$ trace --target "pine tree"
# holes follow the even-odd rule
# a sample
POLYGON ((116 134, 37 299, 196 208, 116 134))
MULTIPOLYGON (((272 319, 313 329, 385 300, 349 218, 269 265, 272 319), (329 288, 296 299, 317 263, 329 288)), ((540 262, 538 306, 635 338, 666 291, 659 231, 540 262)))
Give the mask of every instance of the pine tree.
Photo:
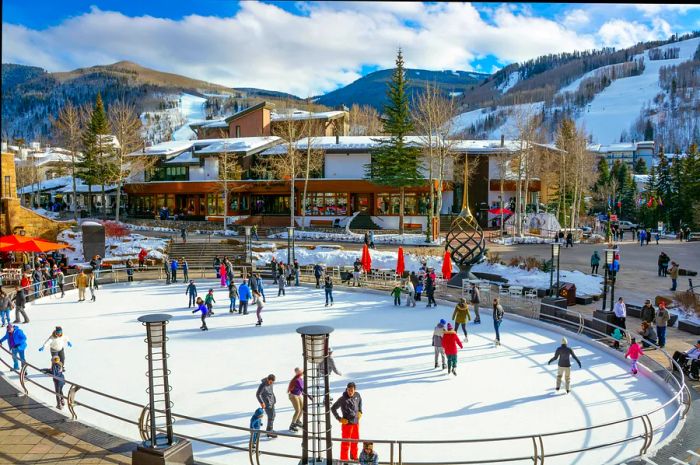
POLYGON ((385 117, 383 121, 383 131, 389 138, 377 140, 378 146, 371 151, 371 162, 365 167, 367 179, 371 179, 376 184, 400 189, 399 231, 403 234, 404 220, 405 188, 422 184, 424 180, 418 171, 420 151, 419 147, 412 147, 408 146, 405 139, 414 129, 410 114, 408 99, 406 92, 406 87, 403 57, 399 48, 396 61, 396 66, 389 84, 387 93, 388 101, 383 110, 385 117))
POLYGON ((650 120, 647 119, 644 131, 644 140, 647 141, 653 141, 654 139, 654 130, 650 120))
POLYGON ((109 124, 100 93, 99 92, 82 140, 83 148, 83 154, 78 164, 79 171, 78 177, 88 184, 88 213, 92 215, 92 185, 100 184, 102 188, 102 207, 106 210, 105 184, 112 176, 115 169, 113 157, 113 145, 107 137, 110 133, 109 124))
POLYGON ((633 170, 635 174, 647 174, 647 168, 645 160, 642 158, 638 158, 634 163, 633 170))

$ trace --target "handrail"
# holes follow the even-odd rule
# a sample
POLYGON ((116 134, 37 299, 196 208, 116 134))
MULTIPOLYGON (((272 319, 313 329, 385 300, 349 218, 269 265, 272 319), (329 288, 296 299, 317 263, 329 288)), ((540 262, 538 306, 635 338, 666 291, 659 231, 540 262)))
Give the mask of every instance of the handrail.
MULTIPOLYGON (((376 444, 387 444, 391 452, 391 463, 394 463, 394 448, 398 447, 398 464, 403 464, 403 445, 416 444, 467 444, 512 441, 531 439, 533 444, 534 455, 530 456, 468 461, 433 462, 412 462, 432 465, 502 463, 523 460, 533 460, 535 465, 544 464, 544 459, 598 449, 636 440, 643 439, 641 453, 647 453, 653 443, 653 434, 663 429, 677 417, 682 420, 690 408, 690 392, 681 371, 680 381, 666 366, 659 365, 666 373, 666 381, 676 392, 667 402, 649 411, 633 416, 585 427, 553 432, 490 438, 439 440, 356 439, 330 438, 334 442, 358 442, 371 440, 376 444), (553 437, 585 431, 589 431, 639 420, 643 423, 645 430, 644 434, 631 436, 623 439, 590 446, 580 449, 545 453, 543 438, 553 437), (680 406, 673 411, 663 423, 655 427, 651 421, 650 416, 677 402, 680 406)), ((144 418, 135 421, 75 400, 76 393, 80 390, 133 407, 143 410, 144 405, 79 384, 66 379, 62 379, 70 388, 67 396, 61 396, 66 399, 72 419, 78 418, 73 407, 78 406, 139 427, 144 418)), ((251 440, 247 448, 177 433, 179 437, 194 441, 235 450, 246 451, 255 455, 256 461, 260 464, 260 455, 266 455, 296 459, 301 457, 293 455, 256 449, 251 451, 251 440)), ((20 370, 14 370, 9 363, 0 356, 0 361, 12 371, 18 374, 22 385, 27 393, 26 381, 56 395, 54 391, 25 374, 31 368, 46 377, 56 379, 53 375, 42 372, 40 368, 25 362, 20 370)), ((251 434, 257 431, 258 437, 265 432, 240 426, 227 424, 182 414, 172 413, 173 418, 244 432, 251 434)), ((582 332, 582 314, 564 308, 548 305, 568 314, 575 315, 579 321, 576 322, 548 314, 547 319, 578 327, 578 335, 582 332)), ((118 275, 126 269, 119 268, 111 270, 101 270, 100 275, 114 273, 114 282, 118 282, 118 275)), ((672 359, 665 350, 659 348, 669 362, 672 368, 680 369, 679 364, 672 359)), ((608 338, 605 332, 592 328, 586 328, 587 332, 608 338)), ((275 431, 275 435, 299 439, 299 435, 275 431)), ((593 320, 614 328, 618 326, 593 317, 593 320)), ((68 280, 78 275, 67 275, 65 284, 75 286, 75 278, 71 284, 68 280)), ((162 267, 147 267, 146 271, 162 270, 162 267)), ((11 354, 7 349, 1 347, 0 354, 11 354)), ((202 273, 208 269, 213 273, 213 268, 202 267, 202 273)), ((190 268, 191 273, 199 268, 190 268)), ((529 318, 515 314, 518 318, 529 318)), ((156 409, 155 413, 166 413, 156 409)), ((632 331, 625 329, 626 332, 637 334, 632 331)))

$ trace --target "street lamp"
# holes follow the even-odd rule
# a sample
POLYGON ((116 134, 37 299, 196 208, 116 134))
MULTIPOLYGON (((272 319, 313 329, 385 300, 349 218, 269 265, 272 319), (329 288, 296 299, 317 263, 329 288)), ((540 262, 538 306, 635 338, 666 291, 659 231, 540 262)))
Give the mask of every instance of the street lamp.
POLYGON ((252 263, 252 239, 251 234, 252 226, 248 225, 244 226, 245 230, 245 263, 252 263))
MULTIPOLYGON (((610 272, 611 282, 611 291, 610 308, 612 311, 614 304, 615 286, 617 270, 615 267, 615 250, 611 250, 610 272)), ((619 261, 618 263, 618 270, 619 268, 619 261)))
POLYGON ((291 266, 295 258, 294 248, 295 246, 295 241, 294 232, 295 228, 291 226, 287 227, 288 237, 288 242, 287 265, 291 266))
POLYGON ((561 245, 558 243, 551 243, 552 268, 550 271, 550 291, 552 291, 554 262, 555 257, 556 259, 557 276, 556 287, 556 291, 553 295, 557 296, 559 288, 559 279, 560 247, 561 245))
POLYGON ((604 253, 605 253, 605 266, 604 289, 604 296, 602 310, 605 311, 606 309, 607 296, 608 284, 609 271, 614 259, 614 251, 611 249, 606 249, 604 253))

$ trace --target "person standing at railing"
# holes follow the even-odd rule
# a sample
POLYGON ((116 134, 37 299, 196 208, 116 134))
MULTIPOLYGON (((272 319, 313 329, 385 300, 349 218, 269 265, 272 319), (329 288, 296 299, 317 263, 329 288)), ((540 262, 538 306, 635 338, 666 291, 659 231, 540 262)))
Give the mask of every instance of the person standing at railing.
POLYGON ((176 283, 177 281, 177 272, 179 265, 177 258, 173 258, 170 262, 171 273, 172 277, 172 283, 176 283))
POLYGON ((18 327, 11 324, 7 324, 6 329, 6 334, 0 340, 0 344, 5 341, 8 341, 8 346, 12 354, 13 360, 13 366, 14 370, 19 370, 19 361, 21 360, 23 365, 26 363, 25 358, 25 352, 27 345, 27 338, 23 331, 18 327))
POLYGON ((631 360, 631 373, 636 376, 638 372, 638 361, 640 357, 644 355, 642 347, 636 342, 636 338, 631 338, 631 343, 626 353, 625 354, 625 358, 629 357, 631 360))
POLYGON ((557 348, 553 357, 548 361, 548 365, 552 363, 553 361, 558 360, 558 370, 556 380, 556 391, 560 390, 562 378, 563 376, 565 379, 565 386, 567 394, 570 392, 570 377, 571 363, 570 358, 573 358, 577 363, 580 369, 581 367, 581 362, 570 347, 568 347, 568 342, 565 336, 561 341, 561 345, 557 348))
MULTIPOLYGON (((295 258, 293 262, 294 276, 295 282, 295 286, 299 286, 300 270, 300 266, 298 260, 295 258)), ((264 298, 264 294, 263 292, 263 296, 264 298)))
POLYGON ((203 299, 198 296, 196 302, 197 308, 191 312, 193 313, 200 312, 201 321, 202 325, 200 326, 200 330, 205 331, 209 331, 205 321, 208 315, 209 310, 203 299))
POLYGON ((182 267, 183 275, 183 281, 186 282, 189 280, 189 273, 188 275, 189 270, 189 266, 185 258, 186 257, 181 257, 180 263, 182 267))
POLYGON ((495 346, 501 346, 500 337, 500 326, 503 320, 504 314, 504 310, 498 298, 494 298, 493 303, 493 318, 494 328, 496 336, 495 342, 495 346))
POLYGON ((52 363, 51 368, 40 370, 44 373, 52 376, 56 398, 56 408, 60 410, 65 404, 63 389, 65 384, 64 369, 62 362, 58 356, 54 356, 52 359, 52 363))
MULTIPOLYGON (((335 401, 330 410, 334 416, 341 424, 341 437, 344 439, 359 439, 359 422, 363 414, 362 405, 362 399, 360 395, 356 390, 356 386, 354 382, 348 383, 345 391, 341 397, 335 401), (337 413, 339 409, 342 416, 337 413)), ((358 456, 358 442, 341 442, 340 459, 342 461, 352 460, 357 462, 358 456)))
POLYGON ((139 269, 143 269, 145 266, 145 260, 148 254, 144 247, 139 251, 138 257, 139 269))
POLYGON ((373 442, 363 442, 363 448, 359 456, 358 460, 360 465, 378 465, 378 454, 373 451, 373 442))
POLYGON ((670 315, 666 307, 665 302, 661 301, 658 306, 658 310, 655 319, 657 332, 659 345, 660 348, 664 348, 666 343, 666 331, 668 323, 670 319, 670 315))
POLYGON ((212 266, 213 266, 213 268, 216 273, 216 278, 220 280, 220 269, 221 261, 218 255, 215 255, 212 266))
POLYGON ((615 304, 613 309, 616 319, 616 325, 623 329, 626 329, 626 305, 622 297, 619 297, 618 301, 615 304))
POLYGON ((267 416, 267 422, 266 429, 268 438, 276 438, 277 436, 272 433, 274 427, 275 411, 276 397, 274 393, 273 386, 276 379, 275 374, 270 374, 265 378, 263 378, 256 392, 256 398, 260 405, 260 407, 264 409, 267 416))
POLYGON ((134 271, 133 264, 130 259, 127 259, 126 263, 126 267, 127 281, 129 282, 133 282, 133 275, 134 271))
POLYGON ((333 289, 333 282, 331 276, 328 274, 326 274, 324 280, 325 303, 325 307, 329 306, 329 299, 330 301, 330 306, 333 306, 333 297, 332 293, 333 289))
POLYGON ((30 322, 25 311, 26 300, 26 296, 25 291, 17 285, 15 287, 14 303, 15 311, 15 316, 14 323, 20 323, 20 314, 23 318, 25 324, 30 322))
POLYGON ((249 287, 244 278, 238 289, 239 297, 239 309, 237 313, 247 315, 248 313, 247 306, 248 308, 248 301, 251 296, 251 292, 249 287))
POLYGON ((78 302, 81 302, 85 300, 85 290, 88 284, 88 278, 83 269, 81 267, 80 271, 75 280, 75 284, 78 289, 79 298, 78 302))
POLYGON ((64 290, 65 282, 65 274, 64 274, 62 269, 61 268, 57 268, 55 276, 56 283, 61 292, 61 297, 62 299, 65 295, 65 288, 64 290))
POLYGON ((92 268, 92 273, 94 276, 94 283, 95 289, 99 289, 99 281, 98 283, 99 278, 102 261, 102 259, 100 255, 96 255, 90 263, 90 264, 92 268))
POLYGON ((31 280, 31 275, 25 272, 23 272, 20 281, 20 286, 23 291, 25 296, 27 300, 31 300, 29 293, 30 293, 30 287, 32 283, 31 280))
POLYGON ((52 358, 58 356, 62 365, 65 366, 65 347, 72 347, 72 342, 64 334, 61 326, 56 326, 55 329, 39 349, 39 352, 43 352, 47 348, 49 348, 52 358))
POLYGON ((187 286, 185 294, 188 295, 188 308, 190 308, 194 305, 196 305, 197 291, 197 289, 195 284, 193 280, 190 280, 188 286, 187 286))
POLYGON ((34 300, 42 296, 41 292, 41 288, 42 274, 40 268, 37 266, 32 273, 33 292, 34 300))

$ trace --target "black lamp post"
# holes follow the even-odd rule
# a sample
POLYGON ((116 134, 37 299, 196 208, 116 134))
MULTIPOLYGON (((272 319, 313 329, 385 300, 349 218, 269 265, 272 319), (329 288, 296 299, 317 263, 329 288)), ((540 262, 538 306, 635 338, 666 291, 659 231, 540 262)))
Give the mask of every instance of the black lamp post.
POLYGON ((248 225, 244 226, 245 230, 245 263, 252 263, 252 236, 251 234, 252 226, 248 225))
POLYGON ((616 276, 617 272, 614 268, 614 260, 615 252, 613 249, 611 252, 612 257, 610 266, 611 288, 611 292, 610 307, 611 311, 614 307, 615 300, 614 302, 615 288, 616 276))
POLYGON ((559 277, 560 249, 561 245, 558 243, 551 243, 552 268, 550 274, 550 286, 551 294, 554 296, 558 295, 559 287, 559 277), (554 259, 556 258, 557 277, 556 286, 556 291, 553 290, 552 286, 554 266, 554 259))
POLYGON ((606 249, 604 253, 605 253, 605 267, 604 274, 605 272, 604 283, 604 296, 602 310, 604 311, 606 310, 607 294, 608 287, 609 271, 613 261, 614 253, 613 249, 606 249))
POLYGON ((295 238, 294 234, 295 228, 291 226, 287 226, 288 238, 288 242, 287 265, 291 266, 295 258, 294 248, 295 246, 295 238))

